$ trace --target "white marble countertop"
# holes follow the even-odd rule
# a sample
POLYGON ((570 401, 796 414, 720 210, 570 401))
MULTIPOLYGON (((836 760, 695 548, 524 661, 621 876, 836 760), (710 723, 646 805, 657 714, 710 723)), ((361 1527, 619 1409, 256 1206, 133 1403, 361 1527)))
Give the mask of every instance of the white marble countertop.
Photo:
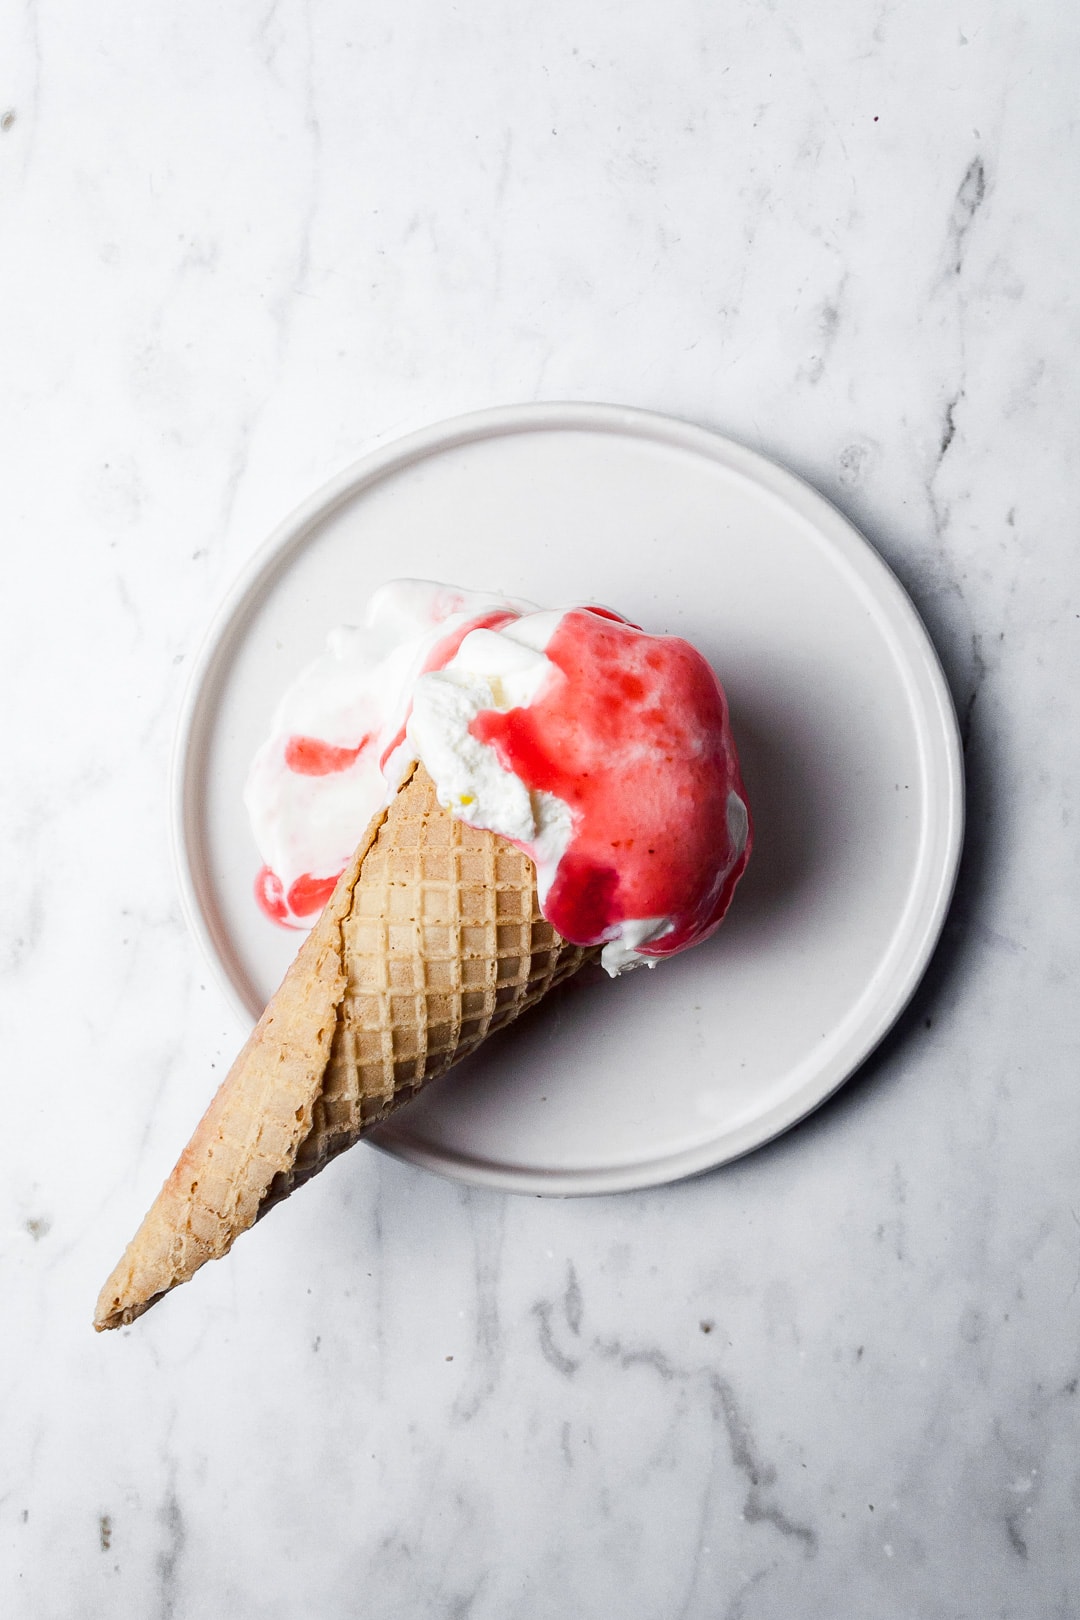
POLYGON ((447 1617, 451 1620, 1063 1617, 1080 1613, 1080 1213, 1077 1079, 1078 385, 1076 9, 1067 5, 859 4, 550 1, 544 7, 241 0, 163 8, 32 0, 0 15, 0 514, 5 552, 0 964, 7 1169, 0 1183, 6 1397, 0 1417, 0 1587, 4 1614, 21 1617, 447 1617), (90 1333, 92 1299, 242 1034, 182 924, 169 848, 167 762, 187 667, 215 602, 284 512, 373 442, 470 408, 531 399, 597 399, 647 407, 720 429, 803 473, 863 527, 909 588, 940 649, 966 736, 970 825, 959 889, 942 948, 903 1023, 857 1078, 805 1126, 733 1167, 666 1190, 564 1202, 468 1190, 360 1147, 171 1302, 120 1336, 90 1333))

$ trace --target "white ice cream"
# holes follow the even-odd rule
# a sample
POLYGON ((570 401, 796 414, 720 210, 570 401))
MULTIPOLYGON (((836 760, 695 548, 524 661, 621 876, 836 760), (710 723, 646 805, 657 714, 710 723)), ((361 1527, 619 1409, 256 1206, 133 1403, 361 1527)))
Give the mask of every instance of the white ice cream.
MULTIPOLYGON (((505 711, 530 705, 556 670, 544 652, 565 611, 537 611, 528 603, 417 581, 395 581, 374 593, 361 627, 340 627, 329 634, 326 652, 300 673, 277 707, 270 736, 252 762, 244 797, 262 860, 279 881, 286 911, 278 920, 309 927, 315 914, 293 911, 287 900, 310 879, 332 879, 344 868, 371 816, 390 802, 412 760, 420 759, 433 779, 440 802, 471 825, 487 828, 525 847, 535 863, 541 907, 573 834, 569 806, 549 793, 531 793, 517 776, 502 767, 494 749, 471 735, 470 724, 483 709, 505 711), (444 669, 422 672, 443 639, 473 620, 499 610, 523 615, 498 629, 472 629, 444 669), (295 766, 312 763, 297 739, 311 739, 331 749, 360 750, 345 767, 319 772, 295 766)), ((604 945, 602 962, 612 976, 645 960, 637 948, 668 930, 669 918, 627 919, 604 945)))
POLYGON ((444 670, 423 675, 416 684, 407 734, 411 752, 423 762, 436 785, 440 802, 474 826, 487 828, 535 850, 541 906, 571 837, 570 811, 562 801, 547 793, 531 794, 519 778, 500 764, 495 750, 470 734, 470 725, 482 710, 506 711, 530 705, 554 670, 543 651, 562 614, 543 612, 523 617, 499 631, 477 630, 466 636, 457 654, 444 670))
MULTIPOLYGON (((370 818, 392 798, 413 756, 403 744, 381 763, 405 726, 416 680, 438 643, 471 621, 495 611, 528 612, 532 604, 422 581, 393 581, 374 592, 361 626, 342 626, 330 632, 325 652, 300 673, 278 704, 269 736, 254 757, 243 796, 261 858, 280 881, 285 896, 301 877, 329 878, 342 871, 370 818), (316 740, 331 747, 360 751, 348 767, 317 774, 291 769, 287 757, 297 738, 316 740)), ((308 927, 315 917, 290 914, 287 920, 308 927)))

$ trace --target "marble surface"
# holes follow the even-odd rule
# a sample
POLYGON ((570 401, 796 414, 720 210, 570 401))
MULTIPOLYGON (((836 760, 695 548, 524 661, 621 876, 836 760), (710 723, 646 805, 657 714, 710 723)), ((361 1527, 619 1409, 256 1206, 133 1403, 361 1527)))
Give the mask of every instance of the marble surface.
POLYGON ((21 1618, 354 1615, 509 1620, 618 1615, 630 1620, 1071 1616, 1080 1612, 1080 1235, 1077 974, 1078 485, 1076 8, 933 0, 830 4, 551 0, 545 7, 283 0, 162 8, 31 0, 0 12, 0 524, 4 539, 0 1013, 6 1037, 0 1255, 6 1302, 0 1425, 0 1577, 4 1614, 21 1618), (860 524, 909 587, 941 650, 965 736, 971 830, 943 946, 903 1023, 861 1074, 808 1124, 735 1166, 662 1191, 566 1202, 471 1191, 359 1148, 131 1331, 95 1338, 87 1322, 97 1289, 242 1035, 183 926, 169 854, 167 760, 187 667, 216 600, 281 515, 366 447, 422 423, 490 404, 565 397, 642 405, 725 431, 803 473, 860 524))

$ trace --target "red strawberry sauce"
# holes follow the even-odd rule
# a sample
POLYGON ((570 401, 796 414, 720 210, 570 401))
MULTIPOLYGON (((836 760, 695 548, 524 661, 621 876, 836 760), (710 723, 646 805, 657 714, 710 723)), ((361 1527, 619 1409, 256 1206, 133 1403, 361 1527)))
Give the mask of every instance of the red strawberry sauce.
POLYGON ((294 735, 288 739, 285 752, 285 761, 287 768, 297 774, 313 776, 324 776, 347 769, 352 765, 372 739, 370 735, 365 735, 357 746, 349 748, 335 746, 314 737, 294 735))
POLYGON ((665 956, 707 937, 721 921, 751 849, 735 854, 726 820, 729 791, 745 799, 722 689, 709 664, 679 637, 650 637, 604 611, 573 609, 564 615, 545 651, 557 670, 530 706, 504 712, 484 711, 473 720, 472 734, 495 749, 503 767, 517 774, 531 791, 551 792, 570 805, 574 833, 544 904, 545 915, 573 943, 597 944, 627 919, 671 916, 675 925, 663 938, 639 948, 644 955, 665 956))

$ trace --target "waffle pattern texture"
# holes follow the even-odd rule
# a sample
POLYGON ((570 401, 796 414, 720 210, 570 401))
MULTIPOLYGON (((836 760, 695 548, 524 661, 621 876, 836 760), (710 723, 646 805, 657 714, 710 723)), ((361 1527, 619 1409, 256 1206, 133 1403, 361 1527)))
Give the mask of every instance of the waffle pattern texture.
POLYGON ((565 942, 539 910, 532 861, 495 834, 466 826, 439 805, 428 773, 418 766, 384 814, 374 820, 320 917, 98 1299, 94 1326, 100 1330, 128 1324, 205 1263, 226 1253, 239 1234, 397 1108, 597 954, 565 942))

